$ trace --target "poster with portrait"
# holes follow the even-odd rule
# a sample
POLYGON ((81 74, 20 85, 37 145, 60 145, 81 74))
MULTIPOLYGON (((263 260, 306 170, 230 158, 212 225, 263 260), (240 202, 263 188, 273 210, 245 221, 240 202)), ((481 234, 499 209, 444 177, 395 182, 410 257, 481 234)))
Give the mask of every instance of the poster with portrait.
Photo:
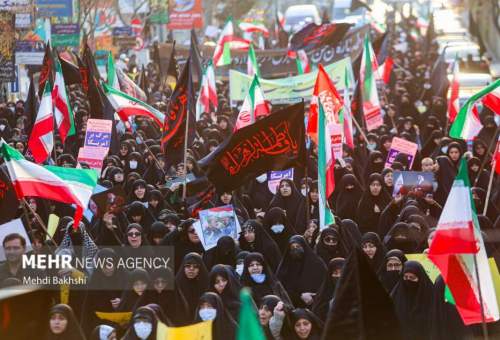
POLYGON ((94 209, 92 209, 94 214, 101 217, 106 213, 110 213, 116 215, 121 212, 126 201, 126 194, 124 190, 121 186, 114 186, 114 187, 104 191, 96 194, 91 197, 93 204, 89 206, 94 209))
POLYGON ((219 239, 224 236, 228 236, 236 240, 238 239, 241 228, 233 207, 232 205, 227 205, 199 211, 199 222, 194 225, 197 234, 205 250, 208 250, 216 246, 219 239))
POLYGON ((424 198, 426 195, 431 194, 437 189, 437 183, 432 172, 403 171, 395 171, 393 174, 393 197, 399 194, 404 195, 411 195, 418 198, 424 198))
MULTIPOLYGON (((32 245, 22 221, 19 217, 18 219, 13 220, 4 224, 0 225, 0 244, 2 244, 5 237, 10 234, 15 233, 20 234, 26 241, 26 248, 25 252, 28 252, 32 250, 32 245)), ((5 255, 5 251, 0 251, 0 262, 1 262, 6 260, 5 255)))

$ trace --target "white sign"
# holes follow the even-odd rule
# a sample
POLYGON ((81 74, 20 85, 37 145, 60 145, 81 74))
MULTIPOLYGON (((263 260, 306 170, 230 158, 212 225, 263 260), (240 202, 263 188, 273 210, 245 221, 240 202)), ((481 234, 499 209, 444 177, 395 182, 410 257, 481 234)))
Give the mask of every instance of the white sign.
MULTIPOLYGON (((31 242, 28 236, 25 228, 21 219, 15 219, 0 226, 0 244, 3 245, 3 241, 6 236, 10 234, 15 233, 19 234, 26 239, 26 252, 31 251, 32 249, 31 242)), ((5 252, 2 246, 2 250, 0 253, 0 262, 6 260, 5 256, 5 252)))

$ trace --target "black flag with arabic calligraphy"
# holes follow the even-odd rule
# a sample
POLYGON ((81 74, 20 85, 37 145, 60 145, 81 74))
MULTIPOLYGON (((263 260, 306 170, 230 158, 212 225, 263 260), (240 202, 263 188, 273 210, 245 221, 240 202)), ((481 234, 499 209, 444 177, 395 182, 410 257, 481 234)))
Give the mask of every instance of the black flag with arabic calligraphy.
POLYGON ((287 169, 291 167, 301 167, 305 165, 306 158, 304 114, 304 102, 289 106, 237 131, 210 155, 200 161, 200 165, 207 168, 207 177, 218 189, 233 190, 244 184, 250 179, 268 171, 274 171, 287 169))
POLYGON ((325 45, 336 46, 344 37, 352 25, 347 23, 330 23, 318 25, 314 23, 310 23, 293 35, 290 41, 290 50, 297 51, 302 49, 308 51, 325 45))
POLYGON ((186 131, 186 123, 188 119, 188 134, 187 146, 189 147, 193 142, 195 135, 195 107, 193 85, 191 77, 191 56, 187 59, 179 80, 171 97, 169 103, 165 117, 161 145, 166 157, 167 165, 174 165, 182 161, 184 149, 186 131))

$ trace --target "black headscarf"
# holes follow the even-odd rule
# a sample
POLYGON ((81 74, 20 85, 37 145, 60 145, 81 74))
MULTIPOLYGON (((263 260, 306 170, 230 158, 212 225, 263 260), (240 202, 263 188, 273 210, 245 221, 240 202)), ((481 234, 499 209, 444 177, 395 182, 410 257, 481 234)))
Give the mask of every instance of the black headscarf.
POLYGON ((209 283, 208 272, 200 255, 196 253, 188 253, 184 258, 175 279, 175 284, 181 295, 184 299, 189 309, 185 322, 190 322, 194 319, 196 306, 200 297, 208 288, 209 283), (190 279, 185 275, 184 267, 188 264, 194 264, 198 266, 199 272, 196 278, 190 279))
POLYGON ((326 276, 327 272, 326 266, 323 262, 306 243, 303 237, 299 235, 295 235, 289 239, 288 245, 281 262, 277 270, 277 277, 284 286, 290 297, 295 307, 306 306, 300 296, 305 292, 316 293, 319 289, 326 276), (303 250, 302 254, 295 258, 291 251, 291 245, 295 243, 299 244, 303 250))
POLYGON ((393 226, 384 238, 384 244, 388 250, 399 249, 406 254, 411 254, 416 252, 418 245, 418 241, 415 237, 415 235, 411 232, 409 223, 403 222, 398 222, 393 226))
MULTIPOLYGON (((274 314, 274 310, 278 303, 281 301, 280 298, 274 295, 267 295, 262 298, 260 303, 258 306, 259 310, 265 306, 267 310, 274 314)), ((272 340, 276 339, 273 336, 269 327, 269 324, 265 325, 265 326, 261 324, 264 330, 266 337, 267 340, 272 340)))
POLYGON ((231 316, 224 307, 223 303, 221 299, 216 293, 210 292, 206 292, 200 297, 198 303, 194 306, 196 306, 196 312, 195 321, 200 322, 202 321, 198 313, 200 307, 203 303, 207 303, 216 310, 216 316, 214 321, 213 319, 212 330, 212 336, 213 340, 231 340, 235 339, 236 334, 237 324, 231 316))
POLYGON ((400 321, 401 327, 406 339, 416 339, 420 340, 429 339, 430 331, 429 325, 432 324, 431 316, 433 300, 433 293, 434 289, 432 281, 430 280, 421 264, 415 261, 407 261, 404 265, 403 272, 391 295, 393 300, 396 312, 400 321), (414 273, 418 278, 418 282, 414 282, 402 279, 405 273, 414 273))
POLYGON ((148 289, 151 289, 150 277, 147 271, 137 268, 130 272, 129 275, 127 285, 122 295, 118 311, 125 312, 134 312, 138 308, 147 304, 148 302, 148 289), (138 295, 133 289, 134 282, 142 281, 146 283, 146 288, 142 295, 138 295))
POLYGON ((338 191, 337 198, 335 206, 336 215, 343 219, 349 219, 354 220, 356 217, 356 211, 358 203, 363 193, 363 191, 359 182, 353 174, 345 174, 342 178, 338 186, 338 191), (355 187, 348 190, 346 187, 351 185, 355 187))
POLYGON ((339 257, 346 257, 346 251, 344 247, 345 242, 341 241, 339 233, 332 227, 327 227, 321 231, 319 239, 314 249, 315 252, 324 262, 326 266, 329 263, 331 259, 339 257), (329 238, 333 238, 337 241, 335 245, 325 244, 324 239, 328 237, 329 238))
POLYGON ((284 210, 280 207, 276 207, 270 209, 265 215, 263 223, 264 228, 276 243, 282 253, 282 255, 287 247, 289 238, 297 233, 290 223, 284 210), (274 226, 277 225, 283 225, 284 229, 279 232, 274 226))
POLYGON ((387 265, 388 261, 392 258, 396 258, 400 260, 402 265, 408 260, 405 255, 401 250, 397 249, 392 249, 386 253, 383 263, 380 268, 378 272, 378 276, 381 282, 388 293, 391 293, 395 285, 396 285, 400 278, 402 270, 395 270, 387 271, 387 265))
POLYGON ((377 173, 373 173, 369 176, 366 189, 362 196, 357 209, 356 220, 358 222, 361 232, 377 231, 380 216, 385 207, 390 203, 391 199, 388 193, 384 190, 383 185, 384 181, 381 175, 377 173), (371 193, 369 186, 374 182, 379 182, 381 186, 381 191, 376 197, 371 193), (375 211, 375 206, 378 206, 378 212, 375 211))
POLYGON ((257 220, 248 220, 243 224, 241 233, 239 239, 239 245, 241 250, 245 250, 251 252, 257 252, 263 255, 266 261, 269 265, 272 271, 274 272, 278 266, 281 260, 281 253, 279 247, 269 234, 264 229, 261 223, 257 220), (246 230, 252 230, 255 235, 255 240, 251 243, 247 241, 244 235, 246 230))
POLYGON ((283 286, 275 276, 262 255, 262 254, 255 252, 248 254, 245 258, 244 263, 244 267, 241 279, 241 284, 251 289, 252 296, 257 305, 260 305, 264 296, 269 295, 274 295, 278 297, 286 304, 290 306, 292 305, 291 301, 283 286), (259 262, 263 267, 262 274, 265 274, 265 280, 261 283, 257 283, 252 277, 249 271, 249 265, 255 261, 259 262))
POLYGON ((306 223, 305 199, 302 195, 297 189, 294 182, 289 179, 282 179, 278 187, 276 194, 272 200, 269 206, 269 210, 275 207, 279 207, 286 211, 286 215, 291 225, 298 233, 302 233, 305 231, 306 223), (282 196, 279 188, 283 182, 287 182, 291 188, 291 195, 287 197, 282 196))
POLYGON ((238 250, 234 239, 229 236, 223 236, 217 241, 217 245, 203 254, 203 259, 208 270, 214 266, 218 264, 224 264, 228 265, 233 268, 235 267, 236 263, 236 258, 238 250))
POLYGON ((471 329, 465 326, 457 310, 456 306, 445 301, 445 288, 446 286, 441 275, 439 275, 434 284, 434 292, 432 308, 432 320, 433 320, 431 329, 430 340, 471 340, 474 338, 471 329))
MULTIPOLYGON (((364 175, 364 179, 366 182, 369 178, 371 174, 376 173, 380 174, 384 168, 385 163, 385 159, 383 157, 382 152, 376 150, 369 153, 368 162, 366 166, 364 175)), ((368 188, 368 185, 365 187, 368 188)))
POLYGON ((302 339, 296 334, 294 326, 296 322, 301 319, 305 319, 312 323, 312 328, 306 340, 320 340, 323 328, 323 322, 312 312, 308 309, 301 308, 297 308, 290 312, 288 316, 289 317, 291 334, 287 335, 284 335, 285 339, 296 340, 302 339))
POLYGON ((330 306, 330 302, 334 296, 335 288, 339 277, 332 277, 332 274, 337 270, 342 270, 344 265, 346 261, 345 258, 339 258, 332 258, 328 264, 328 274, 323 283, 315 300, 312 310, 320 319, 324 321, 326 320, 328 311, 330 306))
POLYGON ((372 232, 368 232, 363 234, 361 244, 362 246, 368 242, 373 244, 376 248, 376 252, 373 258, 370 259, 366 254, 366 256, 373 270, 377 272, 382 264, 386 253, 386 250, 380 238, 376 233, 372 232))
POLYGON ((241 303, 239 298, 239 294, 241 287, 241 285, 232 269, 226 265, 222 264, 216 264, 212 269, 209 274, 209 291, 216 293, 220 296, 223 302, 225 308, 231 315, 233 319, 237 320, 239 315, 239 311, 241 303), (215 286, 216 280, 218 276, 219 276, 228 281, 224 289, 220 294, 216 291, 215 286))
MULTIPOLYGON (((47 340, 65 340, 69 339, 74 340, 85 340, 84 334, 75 316, 71 307, 65 304, 57 304, 51 308, 48 314, 49 318, 53 315, 57 313, 61 314, 67 319, 67 323, 66 328, 61 334, 53 334, 49 325, 45 338, 47 340)), ((47 325, 49 322, 47 320, 47 325)))
POLYGON ((133 324, 139 320, 144 320, 152 324, 152 329, 149 335, 146 340, 155 340, 157 339, 156 335, 156 331, 158 322, 158 318, 154 310, 146 306, 144 306, 137 309, 134 313, 128 329, 125 335, 124 334, 123 340, 142 340, 137 335, 133 324))

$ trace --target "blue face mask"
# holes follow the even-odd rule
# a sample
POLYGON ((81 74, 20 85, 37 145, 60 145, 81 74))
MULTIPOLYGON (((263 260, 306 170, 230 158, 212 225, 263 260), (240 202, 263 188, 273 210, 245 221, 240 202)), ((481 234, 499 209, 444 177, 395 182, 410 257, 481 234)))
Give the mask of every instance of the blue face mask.
POLYGON ((254 282, 259 283, 259 284, 264 282, 266 278, 266 274, 262 273, 260 274, 251 274, 251 278, 252 278, 254 282))
POLYGON ((236 267, 236 269, 235 269, 238 274, 239 275, 241 276, 243 272, 244 266, 243 264, 237 264, 236 267))
POLYGON ((213 308, 203 308, 205 309, 200 309, 198 313, 199 313, 200 318, 204 321, 210 320, 214 320, 215 319, 217 314, 217 310, 213 308))
POLYGON ((279 234, 280 233, 284 230, 285 226, 282 224, 276 224, 272 226, 271 229, 275 234, 279 234))

